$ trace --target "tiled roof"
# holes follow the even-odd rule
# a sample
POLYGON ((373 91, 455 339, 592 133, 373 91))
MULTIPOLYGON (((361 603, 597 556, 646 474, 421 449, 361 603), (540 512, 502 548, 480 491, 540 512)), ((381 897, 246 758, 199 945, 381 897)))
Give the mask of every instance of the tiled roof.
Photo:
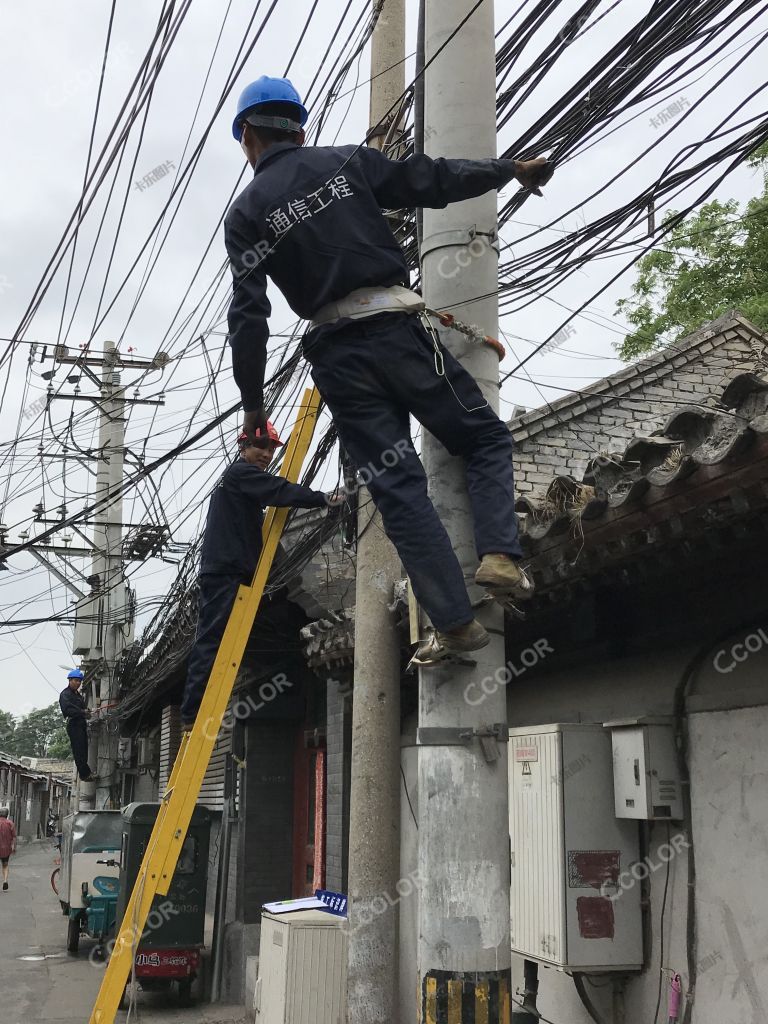
POLYGON ((35 771, 53 775, 68 779, 74 775, 75 768, 74 761, 69 759, 59 759, 40 757, 21 758, 25 764, 28 762, 30 767, 35 771))
POLYGON ((32 778, 41 780, 45 778, 44 774, 37 770, 32 768, 20 758, 0 751, 0 765, 16 769, 22 774, 32 778))
POLYGON ((509 424, 515 447, 513 456, 516 492, 534 502, 541 500, 554 475, 567 475, 581 481, 592 458, 622 450, 638 435, 646 436, 665 427, 671 412, 685 403, 711 410, 732 376, 764 366, 768 351, 768 338, 740 314, 734 311, 708 324, 674 344, 586 388, 511 420, 509 424))
POLYGON ((523 413, 510 421, 509 425, 517 443, 553 425, 563 425, 572 418, 581 416, 587 410, 646 389, 658 379, 665 377, 671 369, 683 370, 688 364, 701 358, 702 353, 712 351, 723 340, 737 335, 753 341, 760 349, 765 342, 765 335, 750 321, 736 310, 731 310, 674 343, 667 346, 582 390, 553 401, 544 406, 523 413))
POLYGON ((633 533, 643 534, 643 544, 654 543, 664 532, 671 537, 686 517, 686 534, 692 517, 707 521, 738 516, 768 503, 768 376, 742 372, 733 378, 712 407, 691 403, 672 412, 661 430, 632 439, 622 453, 606 453, 591 460, 581 479, 563 475, 554 475, 541 502, 523 498, 517 502, 524 548, 532 566, 547 587, 559 578, 582 575, 587 567, 629 551, 622 539, 633 533))

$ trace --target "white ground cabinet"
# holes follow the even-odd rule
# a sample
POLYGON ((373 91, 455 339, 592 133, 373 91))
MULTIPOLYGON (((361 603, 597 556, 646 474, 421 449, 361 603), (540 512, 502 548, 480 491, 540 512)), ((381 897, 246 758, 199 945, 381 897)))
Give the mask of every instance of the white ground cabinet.
POLYGON ((255 997, 256 1024, 345 1024, 347 961, 347 921, 323 911, 310 910, 276 915, 264 912, 262 916, 259 968, 255 997))

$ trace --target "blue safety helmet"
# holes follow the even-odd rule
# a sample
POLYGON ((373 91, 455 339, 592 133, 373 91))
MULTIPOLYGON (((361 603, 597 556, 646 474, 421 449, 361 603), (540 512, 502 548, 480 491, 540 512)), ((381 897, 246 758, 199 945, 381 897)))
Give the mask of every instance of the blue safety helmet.
POLYGON ((231 132, 236 141, 240 141, 243 123, 246 119, 246 115, 258 113, 259 108, 267 104, 282 103, 291 104, 296 110, 297 119, 294 123, 285 118, 269 118, 270 124, 265 126, 290 130, 294 124, 298 125, 296 131, 303 127, 309 116, 298 92, 288 79, 263 76, 245 87, 238 100, 237 111, 231 132))
POLYGON ((84 673, 79 668, 75 668, 70 671, 67 676, 67 679, 84 679, 84 673))

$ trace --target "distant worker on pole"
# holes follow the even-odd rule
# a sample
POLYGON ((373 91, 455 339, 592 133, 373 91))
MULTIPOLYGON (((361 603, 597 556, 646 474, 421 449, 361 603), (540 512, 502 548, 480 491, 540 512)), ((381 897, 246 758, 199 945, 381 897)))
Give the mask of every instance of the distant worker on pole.
POLYGON ((88 731, 87 724, 92 712, 87 707, 83 695, 79 692, 84 678, 84 673, 79 669, 73 669, 67 674, 68 685, 60 694, 59 700, 60 708, 65 720, 65 724, 73 756, 80 779, 85 782, 96 780, 88 763, 88 731))
POLYGON ((533 594, 533 584, 518 563, 522 556, 515 514, 511 438, 508 429, 487 404, 473 378, 441 344, 420 296, 410 290, 406 261, 382 211, 413 207, 440 208, 502 187, 515 178, 534 193, 551 178, 553 167, 547 160, 432 160, 423 154, 394 162, 371 147, 304 147, 307 111, 289 80, 263 77, 246 87, 240 97, 232 130, 254 171, 254 178, 231 206, 225 219, 225 241, 235 282, 228 317, 235 380, 242 395, 245 433, 250 436, 266 422, 263 395, 271 307, 266 295, 267 275, 278 287, 295 313, 312 323, 303 340, 303 354, 311 365, 313 379, 333 415, 342 443, 359 469, 371 468, 369 489, 412 583, 415 595, 436 630, 413 658, 420 664, 431 664, 450 654, 477 650, 490 642, 486 630, 474 617, 463 574, 446 531, 427 494, 426 476, 412 443, 409 419, 412 415, 454 455, 464 457, 480 565, 475 582, 507 600, 525 600, 533 594))
POLYGON ((253 439, 243 434, 238 438, 239 456, 225 471, 215 488, 211 497, 203 540, 199 581, 199 612, 196 639, 189 660, 187 678, 181 712, 183 728, 188 731, 193 726, 239 586, 250 585, 261 553, 264 507, 335 508, 341 505, 343 498, 290 482, 266 471, 277 448, 284 445, 272 423, 268 421, 254 432, 253 439))

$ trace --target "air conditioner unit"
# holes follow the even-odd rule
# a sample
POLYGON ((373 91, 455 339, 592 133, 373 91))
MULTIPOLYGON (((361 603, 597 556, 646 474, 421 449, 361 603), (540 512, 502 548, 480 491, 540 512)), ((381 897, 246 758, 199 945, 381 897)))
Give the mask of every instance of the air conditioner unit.
POLYGON ((639 859, 639 834, 636 822, 617 819, 614 812, 613 771, 610 734, 601 726, 573 724, 510 730, 509 759, 511 861, 511 931, 513 952, 569 972, 641 969, 642 964, 641 885, 628 871, 639 859))
POLYGON ((137 768, 156 768, 159 761, 158 755, 157 736, 154 736, 146 736, 138 738, 137 753, 137 768))
POLYGON ((256 1024, 346 1024, 347 920, 322 911, 309 910, 277 915, 262 912, 259 971, 255 994, 256 1024))

